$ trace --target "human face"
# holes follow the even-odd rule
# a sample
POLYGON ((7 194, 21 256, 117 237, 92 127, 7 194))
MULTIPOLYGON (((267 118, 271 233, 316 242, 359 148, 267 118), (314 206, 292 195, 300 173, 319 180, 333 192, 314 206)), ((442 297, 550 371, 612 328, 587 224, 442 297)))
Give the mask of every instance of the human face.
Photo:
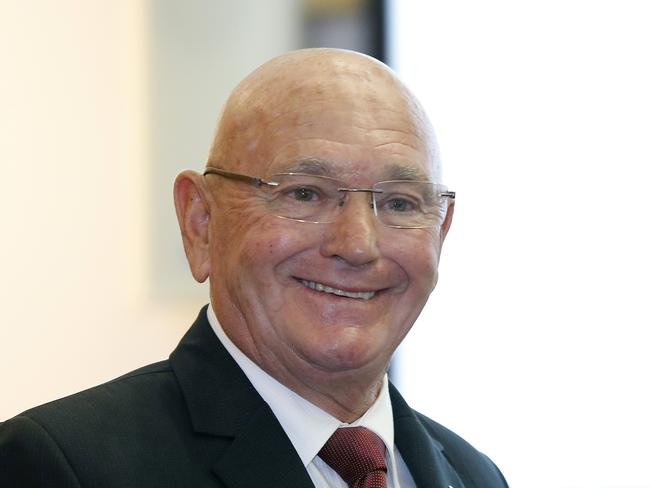
MULTIPOLYGON (((440 229, 393 229, 376 222, 366 193, 349 193, 336 220, 328 224, 301 223, 275 217, 266 209, 263 191, 241 182, 212 179, 211 184, 218 185, 211 224, 211 294, 219 320, 232 341, 271 375, 281 379, 287 375, 302 378, 320 374, 365 370, 383 374, 393 352, 417 318, 437 280, 437 268, 442 238, 440 229)), ((420 175, 419 179, 432 179, 426 138, 411 113, 403 105, 384 107, 396 94, 373 94, 349 93, 333 101, 312 95, 283 102, 283 115, 265 120, 248 146, 255 150, 228 168, 260 177, 289 171, 310 172, 336 177, 350 187, 367 188, 377 181, 393 179, 404 172, 420 175)))

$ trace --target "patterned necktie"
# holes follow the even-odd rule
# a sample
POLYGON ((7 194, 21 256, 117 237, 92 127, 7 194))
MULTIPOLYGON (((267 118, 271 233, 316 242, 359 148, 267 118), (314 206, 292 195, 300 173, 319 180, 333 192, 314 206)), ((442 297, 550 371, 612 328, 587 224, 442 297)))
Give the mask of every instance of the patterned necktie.
POLYGON ((338 428, 319 452, 319 456, 333 469, 337 472, 350 488, 386 488, 386 473, 387 469, 384 457, 385 446, 380 438, 368 429, 362 427, 338 428))

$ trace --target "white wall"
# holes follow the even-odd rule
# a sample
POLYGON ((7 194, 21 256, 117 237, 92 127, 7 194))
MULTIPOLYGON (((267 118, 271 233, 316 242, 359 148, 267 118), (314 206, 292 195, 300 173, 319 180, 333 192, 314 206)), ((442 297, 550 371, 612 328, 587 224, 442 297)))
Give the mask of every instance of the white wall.
MULTIPOLYGON (((429 108, 441 142, 448 184, 458 191, 457 214, 443 257, 440 285, 401 356, 402 384, 411 403, 465 436, 496 460, 515 487, 650 487, 648 360, 649 193, 648 184, 650 114, 646 2, 623 1, 495 2, 462 1, 397 3, 399 38, 395 55, 400 70, 429 108)), ((24 2, 0 1, 0 224, 0 287, 0 420, 32 406, 111 378, 140 365, 167 356, 208 294, 184 273, 171 202, 171 177, 180 168, 202 166, 220 101, 236 80, 269 56, 294 46, 295 2, 210 1, 179 2, 50 0, 24 2), (169 275, 177 287, 166 291, 155 282, 169 275), (158 84, 152 78, 158 68, 171 77, 158 84), (186 54, 205 40, 211 49, 186 54), (205 8, 214 17, 214 29, 202 14, 205 8), (170 83, 182 89, 171 96, 170 83)))
POLYGON ((41 0, 24 2, 0 1, 0 212, 2 239, 0 243, 0 388, 0 421, 32 406, 112 378, 141 365, 167 357, 208 296, 206 288, 193 283, 189 272, 184 272, 184 260, 175 222, 171 193, 173 177, 181 168, 202 168, 221 102, 238 79, 269 57, 295 47, 299 34, 295 0, 272 2, 250 0, 234 2, 151 0, 41 0), (157 284, 165 277, 174 283, 169 289, 157 284))
POLYGON ((443 1, 419 2, 394 0, 393 62, 426 105, 439 134, 448 185, 458 193, 455 221, 443 252, 440 282, 431 302, 402 348, 398 372, 405 396, 417 407, 470 440, 499 464, 513 487, 650 487, 650 359, 649 348, 650 185, 650 5, 642 1, 443 1))

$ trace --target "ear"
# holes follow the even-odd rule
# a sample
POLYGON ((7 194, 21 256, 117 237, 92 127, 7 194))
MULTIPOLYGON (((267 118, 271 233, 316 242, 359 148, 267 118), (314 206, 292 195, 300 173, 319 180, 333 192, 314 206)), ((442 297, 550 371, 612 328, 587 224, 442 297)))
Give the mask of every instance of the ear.
POLYGON ((441 226, 441 243, 444 242, 446 236, 450 228, 453 217, 455 205, 455 199, 450 199, 447 207, 447 211, 443 222, 441 226))
POLYGON ((174 184, 174 199, 176 211, 182 237, 184 249, 194 278, 201 283, 206 280, 210 272, 210 265, 209 232, 210 214, 209 195, 205 187, 202 175, 193 171, 183 171, 177 177, 174 184))

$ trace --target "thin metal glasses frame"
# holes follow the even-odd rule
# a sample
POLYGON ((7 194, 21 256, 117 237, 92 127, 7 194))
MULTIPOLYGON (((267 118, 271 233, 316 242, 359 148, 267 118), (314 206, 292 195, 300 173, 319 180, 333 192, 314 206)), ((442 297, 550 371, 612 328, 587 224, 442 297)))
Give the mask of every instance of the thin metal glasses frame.
MULTIPOLYGON (((231 179, 248 183, 256 187, 267 186, 273 188, 279 186, 278 182, 260 177, 247 175, 226 170, 212 166, 206 166, 203 175, 216 175, 231 179)), ((336 187, 339 192, 365 192, 373 195, 384 193, 384 190, 375 188, 366 188, 336 187)), ((314 221, 277 215, 279 217, 301 222, 320 223, 327 223, 330 221, 314 221)), ((455 192, 446 190, 439 193, 439 196, 451 199, 455 199, 455 192)), ((429 226, 409 226, 393 225, 385 223, 388 227, 409 229, 410 228, 425 228, 429 226)), ((293 175, 298 176, 323 176, 289 172, 278 174, 289 176, 293 175)), ((383 223, 375 208, 374 207, 374 195, 371 201, 371 206, 374 210, 375 214, 379 221, 383 223)), ((397 182, 401 180, 380 181, 375 184, 388 183, 393 181, 397 182)), ((416 183, 432 183, 425 181, 412 181, 416 183)), ((336 179, 325 177, 328 179, 336 181, 336 179)), ((341 206, 345 200, 340 200, 341 206)), ((411 180, 404 180, 410 182, 411 180)))
MULTIPOLYGON (((247 182, 258 187, 265 185, 273 187, 278 186, 278 183, 261 177, 247 175, 226 170, 211 166, 207 166, 204 171, 204 176, 212 174, 219 175, 231 179, 247 182)), ((383 190, 379 190, 371 188, 359 188, 339 187, 338 191, 349 192, 383 193, 383 190)), ((444 191, 439 193, 441 197, 446 197, 451 199, 455 199, 455 191, 444 191)), ((290 175, 295 173, 285 173, 290 175)))

